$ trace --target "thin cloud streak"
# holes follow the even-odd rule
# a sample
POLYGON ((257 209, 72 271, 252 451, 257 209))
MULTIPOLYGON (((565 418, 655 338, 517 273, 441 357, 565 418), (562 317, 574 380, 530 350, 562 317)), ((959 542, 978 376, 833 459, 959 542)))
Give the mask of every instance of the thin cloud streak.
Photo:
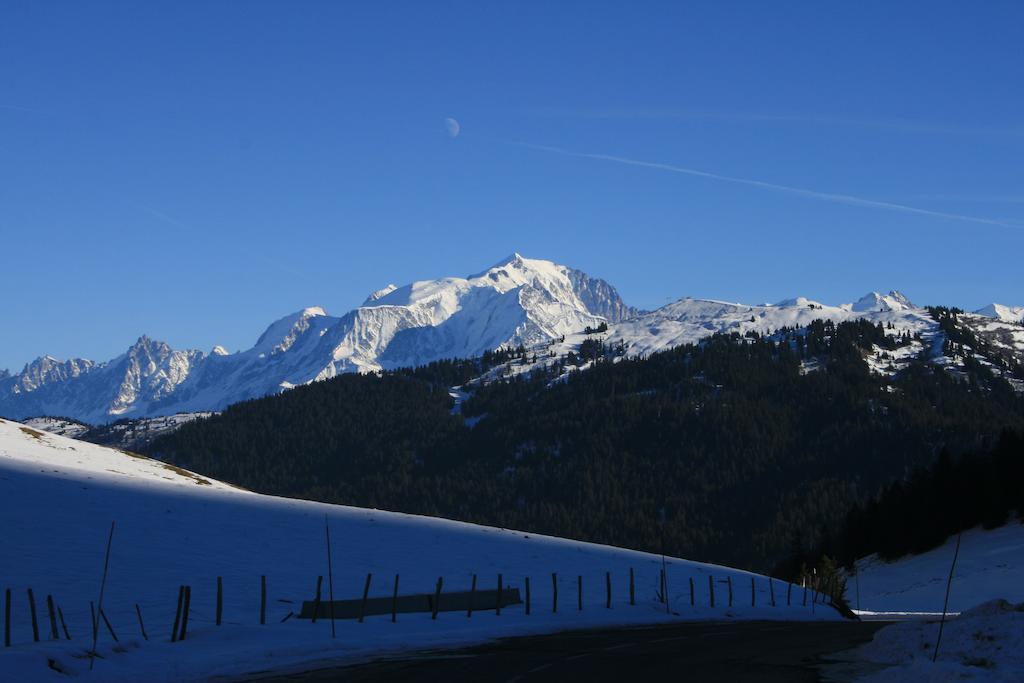
POLYGON ((731 176, 668 164, 638 160, 603 154, 577 152, 556 147, 522 142, 510 141, 510 144, 571 157, 591 159, 665 171, 792 194, 821 200, 866 207, 883 209, 952 220, 956 220, 1005 227, 1016 227, 998 220, 930 210, 895 203, 875 200, 845 194, 824 192, 758 180, 731 176))

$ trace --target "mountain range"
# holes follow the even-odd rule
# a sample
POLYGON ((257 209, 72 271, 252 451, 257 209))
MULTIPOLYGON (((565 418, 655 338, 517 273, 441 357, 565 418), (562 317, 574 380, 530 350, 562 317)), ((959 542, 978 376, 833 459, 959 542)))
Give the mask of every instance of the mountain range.
MULTIPOLYGON (((220 410, 230 404, 351 372, 369 372, 420 365, 446 358, 469 358, 505 346, 557 348, 564 354, 586 339, 585 330, 602 329, 602 340, 625 347, 631 355, 646 354, 720 333, 763 334, 821 319, 836 321, 864 318, 883 324, 893 332, 916 337, 902 354, 930 352, 938 362, 949 364, 941 349, 945 337, 935 319, 896 290, 885 295, 872 292, 853 303, 833 307, 802 297, 773 304, 751 305, 685 298, 648 313, 627 305, 611 284, 564 265, 514 254, 486 270, 471 276, 420 281, 400 287, 390 284, 368 296, 362 305, 340 317, 329 316, 322 307, 309 307, 271 323, 252 348, 231 354, 219 346, 209 352, 173 349, 167 344, 143 335, 123 354, 107 362, 41 356, 16 374, 0 371, 0 414, 15 419, 44 415, 69 417, 96 425, 124 419, 220 410)), ((1024 309, 993 304, 963 318, 997 347, 1024 359, 1024 309)), ((880 372, 897 368, 900 358, 880 352, 872 366, 880 372)))

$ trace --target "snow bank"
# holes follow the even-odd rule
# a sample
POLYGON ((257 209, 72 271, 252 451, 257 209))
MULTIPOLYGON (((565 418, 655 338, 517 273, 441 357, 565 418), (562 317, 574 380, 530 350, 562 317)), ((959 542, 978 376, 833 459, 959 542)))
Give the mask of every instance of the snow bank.
POLYGON ((937 663, 931 661, 939 631, 939 623, 918 621, 903 622, 885 628, 876 633, 872 642, 860 647, 855 653, 864 661, 889 667, 861 679, 875 683, 911 681, 949 681, 972 680, 1019 682, 1024 678, 1024 603, 1015 606, 1003 600, 995 600, 980 605, 947 622, 944 626, 937 663))
MULTIPOLYGON (((848 580, 848 595, 851 605, 865 614, 880 613, 908 613, 941 614, 950 567, 953 558, 956 540, 954 535, 941 547, 919 555, 906 557, 891 563, 882 562, 875 554, 857 562, 857 576, 848 580)), ((949 611, 959 612, 972 606, 1001 597, 1016 602, 1024 601, 1024 582, 1021 569, 1024 565, 1024 525, 1015 520, 1003 527, 993 530, 974 529, 964 533, 950 595, 949 611)))
POLYGON ((0 650, 0 680, 58 680, 64 674, 107 681, 180 681, 244 675, 271 669, 308 667, 319 661, 346 661, 414 648, 451 647, 500 637, 596 626, 658 623, 674 619, 838 619, 834 609, 802 604, 802 589, 793 588, 791 607, 786 607, 787 583, 773 582, 777 607, 771 607, 768 579, 746 572, 668 557, 671 616, 656 598, 662 558, 651 554, 433 518, 263 496, 154 461, 0 420, 0 509, 7 520, 0 557, 0 587, 13 590, 13 647, 0 650), (501 615, 442 612, 434 622, 429 615, 400 615, 396 625, 386 616, 337 623, 337 639, 331 639, 329 623, 283 619, 313 596, 317 575, 326 575, 325 516, 332 528, 335 599, 359 597, 367 574, 373 572, 370 597, 391 596, 395 573, 400 573, 401 594, 430 592, 441 575, 445 590, 468 590, 473 572, 479 575, 479 588, 493 588, 501 571, 505 585, 525 589, 524 578, 531 577, 533 614, 527 617, 522 606, 505 607, 501 615), (121 641, 116 647, 104 631, 94 672, 88 672, 89 602, 97 600, 110 521, 116 522, 104 608, 121 641), (192 607, 186 643, 168 643, 180 584, 192 586, 192 607), (73 640, 50 641, 45 599, 50 593, 62 609, 73 640), (26 588, 37 595, 42 642, 33 644, 26 588), (216 577, 224 577, 224 625, 214 626, 216 577), (268 576, 267 626, 258 625, 260 575, 268 576), (628 605, 628 570, 636 574, 636 606, 628 605), (552 572, 558 572, 558 614, 552 613, 552 572), (150 640, 141 638, 134 605, 140 605, 150 640), (606 608, 605 572, 613 578, 613 607, 606 608), (584 610, 577 610, 577 576, 583 576, 584 610), (715 584, 716 608, 708 607, 708 576, 715 584), (728 607, 728 583, 732 581, 736 606, 728 607), (695 582, 695 607, 690 606, 689 581, 695 582), (751 578, 756 583, 756 605, 751 607, 751 578))

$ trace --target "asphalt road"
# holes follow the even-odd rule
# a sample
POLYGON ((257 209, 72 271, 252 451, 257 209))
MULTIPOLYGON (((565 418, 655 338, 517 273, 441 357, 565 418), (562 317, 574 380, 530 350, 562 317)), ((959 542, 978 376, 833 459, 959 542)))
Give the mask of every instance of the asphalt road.
POLYGON ((818 665, 821 656, 849 649, 869 640, 885 622, 731 622, 693 622, 665 626, 596 631, 576 631, 545 636, 514 638, 463 650, 421 653, 409 657, 283 676, 260 681, 303 683, 334 681, 383 681, 404 682, 425 681, 468 682, 491 681, 513 683, 520 681, 631 681, 654 680, 668 675, 686 681, 725 681, 734 682, 819 681, 818 665))

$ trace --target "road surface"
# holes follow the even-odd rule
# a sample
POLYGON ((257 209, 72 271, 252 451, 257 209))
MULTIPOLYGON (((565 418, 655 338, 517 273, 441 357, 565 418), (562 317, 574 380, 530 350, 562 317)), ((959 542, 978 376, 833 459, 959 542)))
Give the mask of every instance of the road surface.
POLYGON ((542 636, 513 638, 462 650, 417 653, 404 658, 260 679, 263 683, 274 682, 308 683, 334 681, 379 681, 410 682, 427 681, 516 683, 520 681, 651 681, 669 675, 680 680, 746 682, 819 681, 818 665, 821 656, 849 649, 869 640, 885 622, 692 622, 655 627, 569 632, 542 636))

